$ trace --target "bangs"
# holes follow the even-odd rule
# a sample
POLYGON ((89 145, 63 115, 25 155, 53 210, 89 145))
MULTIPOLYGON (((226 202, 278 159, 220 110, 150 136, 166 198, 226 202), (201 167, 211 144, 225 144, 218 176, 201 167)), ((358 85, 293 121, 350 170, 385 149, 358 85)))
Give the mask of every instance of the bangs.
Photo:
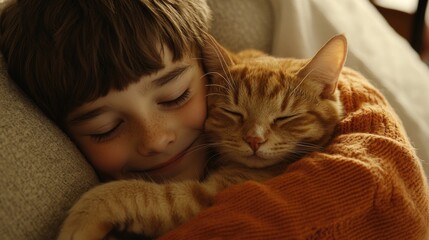
MULTIPOLYGON (((84 19, 88 19, 90 23, 77 21, 75 26, 69 29, 79 29, 73 33, 63 33, 57 34, 64 38, 57 41, 69 44, 62 47, 60 52, 65 55, 59 58, 71 62, 63 64, 71 67, 69 74, 62 75, 71 77, 62 81, 68 84, 64 89, 74 89, 68 99, 73 99, 68 111, 85 103, 106 95, 111 90, 123 90, 130 84, 136 82, 144 75, 149 75, 164 68, 162 56, 163 48, 168 48, 173 54, 173 62, 182 59, 184 53, 191 51, 191 46, 197 44, 191 39, 185 39, 182 34, 174 34, 182 32, 178 25, 173 24, 174 20, 169 18, 168 14, 164 15, 158 14, 148 6, 144 5, 139 1, 131 1, 127 5, 118 1, 117 5, 103 6, 109 8, 97 15, 93 13, 84 13, 84 19), (77 52, 69 52, 70 49, 77 49, 77 52)), ((84 9, 91 9, 90 6, 84 9)))

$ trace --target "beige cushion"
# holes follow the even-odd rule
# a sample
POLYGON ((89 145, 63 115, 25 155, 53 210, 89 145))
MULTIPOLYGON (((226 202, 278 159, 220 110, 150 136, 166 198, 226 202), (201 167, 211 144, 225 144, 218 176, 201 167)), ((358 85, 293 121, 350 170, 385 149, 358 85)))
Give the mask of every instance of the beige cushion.
POLYGON ((66 211, 77 198, 86 190, 98 182, 97 177, 92 169, 69 139, 46 118, 27 98, 8 77, 2 56, 0 62, 0 146, 0 185, 1 189, 0 202, 0 235, 2 239, 53 239, 65 215, 66 211))
POLYGON ((270 1, 264 0, 206 0, 212 10, 213 20, 210 32, 220 43, 230 50, 237 51, 249 48, 253 48, 261 50, 268 53, 271 52, 272 38, 274 22, 270 1))

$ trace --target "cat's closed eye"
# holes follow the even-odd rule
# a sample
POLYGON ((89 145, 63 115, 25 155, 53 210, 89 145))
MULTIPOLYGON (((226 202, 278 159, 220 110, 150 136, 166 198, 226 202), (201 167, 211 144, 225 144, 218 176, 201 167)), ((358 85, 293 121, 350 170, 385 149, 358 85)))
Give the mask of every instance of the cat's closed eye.
POLYGON ((297 117, 303 114, 299 113, 296 113, 296 114, 285 115, 274 119, 274 121, 275 123, 287 121, 297 117))
POLYGON ((235 111, 222 107, 221 108, 224 112, 225 113, 229 115, 233 115, 232 116, 240 119, 243 120, 244 116, 239 112, 235 111))

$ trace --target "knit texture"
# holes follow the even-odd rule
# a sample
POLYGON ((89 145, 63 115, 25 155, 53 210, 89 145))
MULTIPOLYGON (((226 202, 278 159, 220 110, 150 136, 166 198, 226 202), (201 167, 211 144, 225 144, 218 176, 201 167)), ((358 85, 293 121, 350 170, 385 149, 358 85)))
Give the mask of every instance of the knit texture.
POLYGON ((339 125, 335 137, 323 152, 315 152, 289 166, 284 174, 263 183, 250 181, 227 189, 217 196, 214 205, 178 229, 166 235, 161 239, 343 239, 428 239, 429 213, 429 197, 428 188, 421 164, 404 131, 400 121, 381 93, 368 83, 363 76, 349 69, 345 69, 339 81, 339 88, 346 115, 339 125))

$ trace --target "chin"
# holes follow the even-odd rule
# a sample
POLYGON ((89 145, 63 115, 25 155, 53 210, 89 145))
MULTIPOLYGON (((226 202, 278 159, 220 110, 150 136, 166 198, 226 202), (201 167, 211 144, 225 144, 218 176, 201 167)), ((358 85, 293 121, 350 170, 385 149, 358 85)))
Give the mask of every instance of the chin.
POLYGON ((283 159, 271 158, 265 158, 254 155, 250 156, 238 156, 234 158, 233 158, 235 163, 236 162, 247 167, 252 168, 263 168, 275 165, 276 164, 281 162, 282 160, 283 159))

